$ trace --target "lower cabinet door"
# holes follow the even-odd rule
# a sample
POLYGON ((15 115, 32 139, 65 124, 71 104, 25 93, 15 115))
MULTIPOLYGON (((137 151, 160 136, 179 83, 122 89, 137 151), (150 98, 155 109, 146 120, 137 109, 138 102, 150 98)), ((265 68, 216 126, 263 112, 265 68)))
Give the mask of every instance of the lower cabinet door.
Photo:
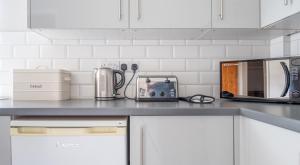
POLYGON ((240 117, 240 165, 300 165, 300 133, 289 130, 245 117, 240 117))
POLYGON ((162 116, 160 117, 156 116, 148 117, 137 116, 131 117, 130 132, 130 161, 131 165, 233 165, 234 160, 233 151, 234 146, 233 141, 233 116, 185 116, 176 117, 162 116))

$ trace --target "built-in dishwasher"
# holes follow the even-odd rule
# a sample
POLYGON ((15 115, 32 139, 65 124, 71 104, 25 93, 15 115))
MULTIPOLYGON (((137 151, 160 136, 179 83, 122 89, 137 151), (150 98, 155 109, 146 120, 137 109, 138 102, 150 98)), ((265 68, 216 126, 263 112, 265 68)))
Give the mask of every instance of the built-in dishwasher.
POLYGON ((22 118, 17 118, 11 122, 11 135, 12 157, 12 165, 127 165, 127 117, 110 117, 68 118, 52 117, 48 118, 42 117, 24 117, 22 118))

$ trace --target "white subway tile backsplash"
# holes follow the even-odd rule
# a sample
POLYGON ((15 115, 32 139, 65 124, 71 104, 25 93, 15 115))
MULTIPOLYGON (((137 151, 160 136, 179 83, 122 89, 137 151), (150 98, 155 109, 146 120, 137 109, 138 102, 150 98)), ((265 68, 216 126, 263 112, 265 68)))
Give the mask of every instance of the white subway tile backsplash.
POLYGON ((158 40, 133 40, 133 45, 142 45, 146 46, 153 45, 159 45, 160 43, 160 41, 158 40))
POLYGON ((97 46, 95 47, 94 48, 94 57, 97 58, 109 58, 107 59, 114 58, 119 58, 120 56, 120 48, 117 46, 97 46))
POLYGON ((186 86, 184 85, 179 85, 179 88, 178 86, 179 93, 178 93, 180 97, 187 97, 186 90, 186 86))
POLYGON ((74 71, 78 71, 79 69, 79 60, 77 59, 57 59, 53 60, 53 68, 56 69, 64 69, 74 71))
POLYGON ((187 96, 191 96, 196 94, 200 94, 212 96, 213 93, 212 86, 206 85, 186 85, 186 94, 187 96))
POLYGON ((39 56, 39 46, 25 46, 21 45, 23 46, 15 46, 14 49, 14 57, 19 58, 38 58, 39 56))
POLYGON ((174 58, 186 58, 184 59, 193 58, 198 58, 199 56, 199 47, 197 46, 174 46, 173 53, 174 58))
POLYGON ((270 52, 270 48, 265 46, 253 46, 253 57, 261 58, 265 58, 269 57, 270 52))
POLYGON ((216 45, 237 45, 238 43, 238 41, 236 40, 213 40, 212 43, 216 45))
POLYGON ((52 43, 51 40, 48 39, 36 33, 32 32, 27 32, 27 44, 50 44, 52 43))
POLYGON ((13 50, 12 46, 8 45, 0 45, 0 58, 9 58, 13 56, 13 50))
POLYGON ((65 46, 55 46, 49 45, 47 46, 41 46, 40 49, 40 57, 43 58, 64 58, 66 57, 66 53, 67 51, 65 46))
POLYGON ((132 40, 107 40, 106 43, 108 45, 132 45, 132 40))
POLYGON ((239 40, 239 44, 242 45, 267 45, 267 42, 264 40, 239 40))
POLYGON ((186 85, 199 84, 199 76, 198 72, 174 72, 173 75, 176 75, 178 78, 180 86, 181 85, 186 85))
POLYGON ((92 51, 92 47, 90 46, 71 46, 69 47, 68 48, 68 57, 71 58, 91 58, 93 53, 92 51))
MULTIPOLYGON (((160 71, 160 61, 158 60, 148 59, 150 60, 134 60, 133 62, 138 64, 139 66, 139 71, 145 72, 148 71, 160 71)), ((128 66, 129 68, 132 66, 128 66)))
POLYGON ((219 84, 220 73, 218 72, 201 72, 200 75, 200 84, 207 85, 215 85, 219 84))
POLYGON ((92 85, 81 85, 79 88, 79 94, 81 99, 93 99, 95 95, 95 87, 92 85))
POLYGON ((198 59, 196 60, 187 60, 186 63, 186 71, 208 71, 212 70, 212 61, 210 60, 206 60, 198 59))
POLYGON ((185 45, 186 44, 185 40, 160 40, 160 45, 185 45))
POLYGON ((172 47, 170 46, 148 46, 147 49, 147 57, 150 58, 157 58, 161 59, 168 58, 172 58, 172 47))
POLYGON ((161 60, 160 63, 160 70, 163 71, 185 71, 185 60, 161 60))
POLYGON ((187 40, 186 43, 186 45, 211 45, 212 43, 212 41, 210 40, 187 40))
POLYGON ((213 59, 218 58, 224 58, 225 56, 225 47, 223 46, 201 46, 200 49, 200 57, 203 58, 208 58, 210 59, 215 58, 213 59))
POLYGON ((0 88, 0 97, 9 98, 11 96, 12 86, 6 85, 1 85, 0 88))
POLYGON ((290 52, 292 56, 298 55, 298 42, 300 41, 296 40, 292 40, 291 42, 291 46, 290 50, 291 48, 290 52))
POLYGON ((143 46, 121 46, 120 49, 120 57, 123 58, 144 58, 146 53, 145 52, 145 47, 143 46))
POLYGON ((46 59, 31 59, 27 60, 27 69, 52 69, 52 60, 46 59))
POLYGON ((72 72, 71 77, 71 84, 76 85, 74 84, 79 85, 90 85, 94 84, 93 73, 92 71, 88 72, 72 72))
POLYGON ((53 44, 58 45, 78 45, 80 43, 79 40, 53 40, 53 44))
POLYGON ((11 72, 0 72, 0 78, 1 76, 0 81, 0 85, 8 85, 12 83, 12 76, 11 72))
MULTIPOLYGON (((39 66, 42 68, 65 69, 70 70, 72 74, 71 98, 78 99, 94 99, 94 81, 93 70, 97 67, 111 67, 118 70, 120 64, 125 63, 129 66, 126 74, 127 83, 132 75, 131 69, 131 64, 135 63, 139 65, 139 70, 137 75, 176 75, 179 79, 179 92, 180 96, 186 96, 200 93, 218 97, 219 83, 219 61, 246 58, 260 58, 269 56, 269 42, 258 40, 225 40, 221 41, 217 40, 121 40, 50 40, 33 32, 0 32, 0 78, 0 96, 10 96, 11 80, 11 69, 17 68, 21 69, 28 68, 35 68, 39 66)), ((292 52, 299 55, 300 44, 300 38, 292 37, 292 52)), ((135 77, 127 92, 130 97, 135 96, 135 77)), ((123 94, 124 87, 118 93, 123 94)))
POLYGON ((226 56, 230 58, 248 58, 252 56, 252 47, 250 46, 227 46, 226 49, 226 56))
POLYGON ((79 89, 79 85, 71 85, 71 99, 80 99, 79 89))
POLYGON ((220 97, 220 86, 213 86, 213 97, 215 97, 217 99, 221 98, 220 97))
POLYGON ((0 44, 25 44, 26 42, 26 32, 0 32, 0 44))
POLYGON ((80 40, 80 44, 83 45, 106 45, 106 40, 80 40))
POLYGON ((93 71, 94 69, 95 68, 104 67, 104 65, 106 61, 104 60, 87 59, 86 59, 81 59, 80 62, 80 71, 93 71))
POLYGON ((0 62, 0 70, 3 71, 11 71, 13 69, 25 69, 26 67, 26 60, 22 59, 1 59, 0 62))

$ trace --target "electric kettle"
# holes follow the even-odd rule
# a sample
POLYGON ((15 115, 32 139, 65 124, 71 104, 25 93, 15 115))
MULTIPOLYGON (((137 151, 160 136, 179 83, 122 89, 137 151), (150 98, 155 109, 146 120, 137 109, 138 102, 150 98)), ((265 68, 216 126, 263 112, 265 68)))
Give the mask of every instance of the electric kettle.
POLYGON ((125 83, 125 76, 123 71, 119 70, 115 70, 111 68, 103 67, 101 68, 95 68, 94 72, 95 76, 95 99, 97 100, 101 100, 105 101, 108 100, 112 100, 116 99, 117 91, 119 89, 123 87, 125 83), (116 75, 120 75, 119 81, 118 78, 119 76, 116 75))

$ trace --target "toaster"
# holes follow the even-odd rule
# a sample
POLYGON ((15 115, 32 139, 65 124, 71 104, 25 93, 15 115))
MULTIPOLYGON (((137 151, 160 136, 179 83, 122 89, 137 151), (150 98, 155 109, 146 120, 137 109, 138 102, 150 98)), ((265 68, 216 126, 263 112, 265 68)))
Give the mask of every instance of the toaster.
POLYGON ((178 101, 178 80, 176 76, 170 75, 163 75, 165 76, 159 75, 141 75, 137 77, 136 90, 136 100, 139 101, 157 101, 161 102, 178 101))

